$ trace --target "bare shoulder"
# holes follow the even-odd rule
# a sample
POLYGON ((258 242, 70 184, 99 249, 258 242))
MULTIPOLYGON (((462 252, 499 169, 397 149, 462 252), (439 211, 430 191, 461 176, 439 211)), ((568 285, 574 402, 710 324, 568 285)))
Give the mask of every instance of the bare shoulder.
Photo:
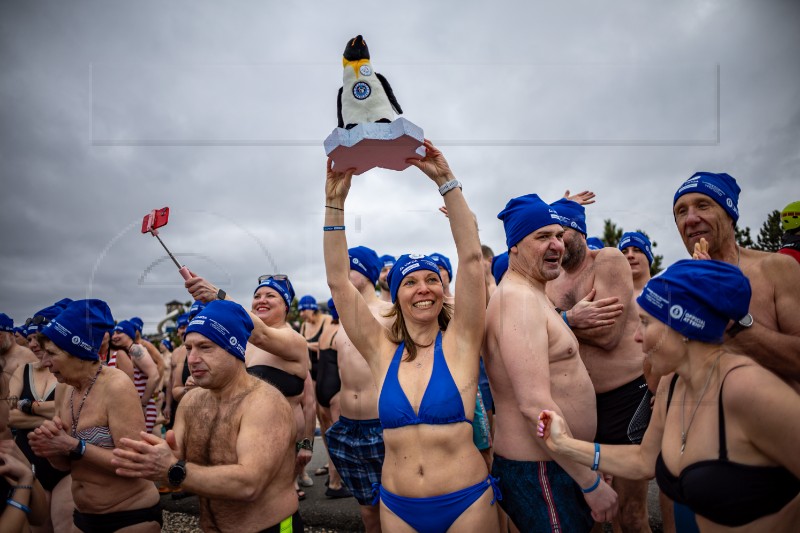
POLYGON ((627 260, 619 249, 610 247, 606 247, 599 250, 596 250, 589 252, 594 254, 596 275, 609 268, 630 269, 627 260), (598 272, 597 267, 602 267, 598 272))
POLYGON ((733 357, 721 368, 721 373, 724 377, 724 403, 726 411, 737 413, 753 412, 763 408, 771 408, 776 406, 774 402, 782 397, 790 397, 794 400, 800 401, 800 397, 790 388, 788 384, 772 372, 764 368, 748 357, 738 355, 733 357))
POLYGON ((123 371, 114 367, 104 367, 103 371, 103 375, 105 378, 105 385, 106 387, 115 391, 125 389, 135 390, 135 386, 129 376, 123 371))
POLYGON ((795 285, 800 277, 800 264, 790 256, 782 254, 753 251, 748 251, 759 254, 753 258, 759 261, 759 267, 767 279, 769 279, 776 285, 795 285))

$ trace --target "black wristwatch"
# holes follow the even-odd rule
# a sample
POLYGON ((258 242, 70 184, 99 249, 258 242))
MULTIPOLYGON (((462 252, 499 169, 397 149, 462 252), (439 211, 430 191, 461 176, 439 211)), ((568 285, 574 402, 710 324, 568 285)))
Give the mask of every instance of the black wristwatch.
POLYGON ((174 487, 180 487, 187 475, 186 464, 184 460, 179 460, 168 469, 167 475, 169 484, 174 487))
POLYGON ((226 296, 226 292, 223 289, 219 289, 216 296, 217 300, 225 300, 226 296))
POLYGON ((751 314, 747 313, 744 317, 737 322, 727 331, 728 335, 732 338, 739 333, 744 330, 753 326, 754 320, 751 314))
POLYGON ((313 454, 313 441, 307 438, 305 438, 296 443, 296 450, 298 453, 301 449, 305 449, 311 451, 313 454))

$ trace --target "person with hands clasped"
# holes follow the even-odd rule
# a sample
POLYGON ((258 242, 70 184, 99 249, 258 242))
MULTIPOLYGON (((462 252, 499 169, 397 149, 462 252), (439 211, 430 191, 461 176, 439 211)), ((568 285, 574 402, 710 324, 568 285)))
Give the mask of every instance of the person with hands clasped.
POLYGON ((200 499, 200 526, 205 531, 229 531, 300 532, 303 526, 298 511, 299 502, 293 486, 295 457, 295 428, 289 403, 276 388, 247 373, 245 366, 245 347, 253 329, 253 322, 247 312, 235 301, 211 301, 187 326, 185 341, 190 369, 197 387, 186 393, 178 408, 173 430, 168 432, 165 440, 144 432, 139 433, 140 440, 125 438, 120 440, 112 461, 119 476, 154 480, 197 494, 200 499))
POLYGON ((111 460, 113 447, 124 437, 135 439, 145 428, 144 416, 134 384, 124 372, 100 364, 98 351, 105 335, 113 329, 114 322, 107 304, 99 300, 79 300, 71 303, 57 316, 41 329, 37 340, 44 350, 42 363, 60 382, 69 386, 57 388, 55 414, 52 420, 46 420, 28 436, 33 453, 48 459, 55 468, 72 471, 72 494, 76 509, 73 514, 74 525, 81 531, 112 530, 126 528, 137 531, 159 531, 162 520, 158 493, 153 483, 146 480, 122 478, 116 475, 111 460))
POLYGON ((722 343, 726 326, 747 312, 751 296, 751 285, 738 267, 716 260, 680 260, 648 283, 638 298, 640 325, 635 334, 655 372, 662 376, 675 372, 673 379, 661 379, 652 418, 641 445, 602 445, 570 436, 560 415, 549 409, 539 414, 538 433, 552 452, 604 472, 632 479, 656 478, 661 490, 674 501, 688 506, 695 514, 701 532, 734 529, 745 532, 795 532, 800 516, 800 454, 795 453, 800 439, 800 425, 789 422, 800 419, 800 398, 782 379, 745 356, 732 351, 722 343))
POLYGON ((329 158, 327 168, 324 236, 323 240, 327 278, 342 325, 358 351, 364 356, 379 390, 378 412, 383 428, 385 456, 380 486, 375 486, 383 530, 404 532, 412 528, 421 532, 498 531, 497 513, 492 505, 499 496, 494 479, 488 475, 486 464, 472 441, 472 427, 466 415, 474 412, 478 378, 478 363, 484 327, 485 297, 481 249, 475 222, 461 191, 461 185, 454 177, 442 153, 426 139, 426 156, 420 160, 407 160, 434 181, 445 201, 458 256, 458 284, 455 292, 460 308, 453 313, 445 302, 438 265, 424 255, 402 255, 388 275, 393 307, 389 313, 395 322, 387 329, 373 316, 363 296, 349 280, 349 263, 344 221, 345 201, 350 188, 353 170, 335 171, 329 158))

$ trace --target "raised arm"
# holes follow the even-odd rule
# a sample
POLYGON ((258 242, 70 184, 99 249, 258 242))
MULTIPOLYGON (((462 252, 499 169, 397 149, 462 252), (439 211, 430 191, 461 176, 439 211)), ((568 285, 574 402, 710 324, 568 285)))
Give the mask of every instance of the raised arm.
MULTIPOLYGON (((485 324, 486 292, 484 278, 483 259, 476 220, 469 208, 462 193, 461 187, 456 187, 445 193, 444 198, 447 215, 458 254, 458 279, 455 296, 458 303, 451 322, 458 342, 465 342, 477 354, 482 343, 485 324)), ((411 159, 407 161, 422 171, 439 187, 455 178, 443 154, 427 138, 424 142, 426 156, 421 160, 411 159)))
POLYGON ((345 229, 345 203, 351 184, 353 169, 348 169, 344 172, 333 170, 330 157, 327 162, 327 172, 325 188, 325 229, 323 237, 324 253, 327 281, 341 322, 354 346, 365 358, 371 367, 375 367, 379 361, 381 340, 385 338, 384 328, 374 317, 364 299, 349 279, 350 264, 345 229))

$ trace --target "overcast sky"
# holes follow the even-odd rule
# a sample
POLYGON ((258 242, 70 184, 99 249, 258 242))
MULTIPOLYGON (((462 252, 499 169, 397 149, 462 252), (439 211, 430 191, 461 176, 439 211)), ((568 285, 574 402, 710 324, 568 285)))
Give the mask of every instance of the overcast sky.
MULTIPOLYGON (((373 67, 388 78, 405 112, 446 155, 480 224, 482 241, 499 253, 505 249, 503 229, 496 216, 511 197, 534 192, 553 202, 565 191, 595 190, 598 202, 587 209, 589 235, 599 234, 607 217, 628 231, 643 227, 655 241, 667 265, 687 256, 671 218, 671 201, 676 188, 696 170, 731 173, 742 187, 740 225, 758 230, 768 213, 800 198, 800 6, 797 2, 716 0, 683 2, 378 2, 355 5, 327 2, 8 1, 0 3, 0 143, 2 249, 0 310, 20 321, 62 297, 106 299, 117 319, 142 316, 146 332, 154 331, 168 301, 190 299, 175 268, 154 238, 140 233, 141 218, 152 209, 169 205, 172 217, 160 235, 180 260, 247 306, 260 273, 289 273, 298 293, 328 299, 322 255, 325 153, 321 142, 336 125, 336 95, 342 80, 341 54, 348 39, 362 33, 370 46, 373 67)), ((436 187, 415 168, 401 172, 374 170, 355 178, 347 206, 348 245, 367 245, 381 253, 441 252, 455 260, 455 250, 436 187)))

